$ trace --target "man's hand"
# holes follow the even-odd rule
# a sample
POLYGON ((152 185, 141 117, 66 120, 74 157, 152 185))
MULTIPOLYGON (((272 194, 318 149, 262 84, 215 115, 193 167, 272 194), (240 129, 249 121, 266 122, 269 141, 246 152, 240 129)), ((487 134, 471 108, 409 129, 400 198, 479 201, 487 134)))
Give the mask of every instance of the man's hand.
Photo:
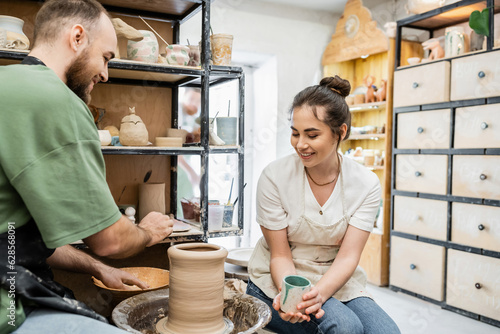
POLYGON ((96 272, 96 277, 107 287, 115 289, 132 290, 134 289, 133 285, 135 285, 142 289, 146 289, 149 288, 149 285, 139 280, 138 278, 131 274, 122 270, 115 268, 103 264, 99 266, 98 274, 96 272))
POLYGON ((151 238, 150 242, 146 245, 149 247, 156 244, 160 242, 168 236, 173 232, 174 219, 171 218, 158 212, 149 212, 141 221, 138 226, 145 230, 149 234, 151 238))

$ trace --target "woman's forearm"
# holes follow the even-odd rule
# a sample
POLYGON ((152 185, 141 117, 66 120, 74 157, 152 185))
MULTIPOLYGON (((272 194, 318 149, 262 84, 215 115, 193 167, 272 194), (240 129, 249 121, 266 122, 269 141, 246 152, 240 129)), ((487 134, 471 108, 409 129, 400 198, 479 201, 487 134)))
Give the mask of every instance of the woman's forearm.
POLYGON ((281 288, 282 280, 286 275, 292 275, 296 274, 296 270, 294 265, 292 259, 287 257, 272 257, 270 262, 270 266, 271 274, 273 281, 278 290, 281 288))
POLYGON ((358 263, 355 259, 349 258, 340 259, 336 258, 332 265, 320 280, 316 286, 321 293, 323 299, 323 303, 332 296, 345 285, 350 278, 353 274, 358 264, 358 263))

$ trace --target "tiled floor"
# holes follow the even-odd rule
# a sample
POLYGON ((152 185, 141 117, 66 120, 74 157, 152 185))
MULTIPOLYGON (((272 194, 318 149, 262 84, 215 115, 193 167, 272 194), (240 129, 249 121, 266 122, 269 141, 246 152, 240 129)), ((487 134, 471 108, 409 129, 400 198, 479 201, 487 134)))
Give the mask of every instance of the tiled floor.
MULTIPOLYGON (((443 309, 436 305, 411 296, 403 293, 395 292, 387 288, 383 288, 369 285, 368 289, 372 294, 379 305, 392 317, 399 327, 402 334, 500 334, 500 328, 495 327, 467 317, 443 309)), ((267 334, 267 331, 259 331, 258 334, 267 334)))

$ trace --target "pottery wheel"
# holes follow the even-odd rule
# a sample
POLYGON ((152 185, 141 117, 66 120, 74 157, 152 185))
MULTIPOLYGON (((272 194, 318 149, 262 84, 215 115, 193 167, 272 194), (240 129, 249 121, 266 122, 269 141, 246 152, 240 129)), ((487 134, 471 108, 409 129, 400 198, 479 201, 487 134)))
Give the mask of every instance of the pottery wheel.
MULTIPOLYGON (((181 334, 179 333, 175 333, 167 329, 167 322, 168 316, 166 316, 158 321, 156 325, 156 330, 161 334, 181 334)), ((209 333, 212 334, 229 334, 233 331, 234 327, 234 325, 231 320, 226 317, 223 317, 223 319, 225 327, 221 332, 215 333, 209 333)))

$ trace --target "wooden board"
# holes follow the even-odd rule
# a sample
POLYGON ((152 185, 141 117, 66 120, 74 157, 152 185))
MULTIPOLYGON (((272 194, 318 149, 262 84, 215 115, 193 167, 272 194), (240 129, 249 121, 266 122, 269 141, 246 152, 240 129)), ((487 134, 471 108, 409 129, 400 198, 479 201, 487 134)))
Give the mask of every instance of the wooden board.
POLYGON ((384 268, 383 263, 384 257, 382 256, 383 248, 386 248, 388 246, 384 246, 382 241, 383 235, 381 234, 372 232, 366 244, 360 259, 359 265, 366 271, 368 280, 371 283, 379 286, 386 285, 388 281, 388 272, 384 268))
POLYGON ((335 63, 358 58, 362 56, 375 54, 387 51, 389 47, 388 39, 384 32, 378 28, 376 21, 372 20, 371 12, 364 6, 361 0, 348 0, 345 7, 344 12, 337 24, 335 33, 332 37, 331 41, 326 48, 323 55, 322 64, 324 66, 335 63))

